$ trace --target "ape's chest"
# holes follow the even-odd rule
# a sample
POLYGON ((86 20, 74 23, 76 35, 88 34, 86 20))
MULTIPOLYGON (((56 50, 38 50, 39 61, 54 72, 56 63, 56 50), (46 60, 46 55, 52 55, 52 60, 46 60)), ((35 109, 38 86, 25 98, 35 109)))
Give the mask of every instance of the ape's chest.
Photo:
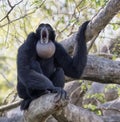
POLYGON ((48 59, 39 59, 40 65, 42 69, 44 75, 47 75, 45 76, 50 77, 54 72, 56 68, 55 67, 54 62, 54 58, 50 58, 48 59))

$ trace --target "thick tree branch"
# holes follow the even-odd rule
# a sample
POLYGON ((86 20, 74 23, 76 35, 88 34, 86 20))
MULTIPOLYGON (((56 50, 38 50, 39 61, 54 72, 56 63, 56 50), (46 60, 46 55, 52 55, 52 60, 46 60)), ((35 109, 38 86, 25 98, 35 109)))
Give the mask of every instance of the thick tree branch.
POLYGON ((120 62, 116 61, 113 61, 105 58, 94 56, 90 55, 92 56, 88 56, 88 60, 87 65, 82 76, 83 79, 94 81, 104 83, 113 83, 120 84, 120 62))
POLYGON ((97 14, 92 20, 88 26, 87 30, 86 31, 86 40, 88 41, 92 39, 95 35, 99 34, 99 33, 103 28, 104 30, 104 28, 111 20, 120 10, 120 0, 109 0, 109 1, 105 7, 100 10, 97 14))
MULTIPOLYGON (((27 112, 26 110, 24 113, 24 117, 22 116, 16 116, 12 118, 0 118, 0 122, 14 122, 12 121, 19 122, 44 122, 47 117, 52 114, 58 121, 59 122, 110 122, 110 120, 115 121, 118 119, 118 122, 119 122, 120 118, 118 116, 116 120, 116 116, 98 116, 91 112, 87 110, 80 107, 78 107, 72 104, 68 103, 68 101, 64 101, 64 100, 59 101, 59 103, 55 103, 54 101, 55 97, 55 94, 48 94, 50 95, 45 95, 35 100, 31 103, 29 108, 27 112), (24 121, 23 119, 24 118, 24 121)), ((74 91, 75 87, 80 86, 80 83, 78 82, 70 82, 66 84, 66 88, 65 88, 69 94, 73 91, 74 91), (74 87, 72 91, 71 89, 72 87, 73 86, 74 87), (72 83, 72 86, 71 85, 72 83)))
POLYGON ((55 113, 57 114, 61 111, 63 107, 67 105, 68 101, 64 100, 61 99, 60 101, 56 103, 55 101, 56 97, 56 94, 48 94, 44 95, 37 99, 33 101, 32 102, 30 105, 28 110, 24 112, 24 118, 25 122, 45 122, 45 121, 50 115, 55 113))
POLYGON ((30 105, 28 110, 24 112, 24 121, 27 122, 45 122, 48 117, 52 114, 53 114, 60 117, 62 119, 64 116, 64 120, 62 122, 92 122, 92 121, 95 122, 103 122, 102 118, 99 117, 93 113, 90 112, 82 108, 76 107, 75 105, 71 104, 64 100, 61 100, 57 103, 54 102, 55 96, 55 94, 48 94, 50 95, 45 95, 33 101, 30 105), (61 113, 62 110, 62 115, 61 113), (65 119, 66 117, 66 121, 65 119))
POLYGON ((78 107, 74 105, 69 103, 64 109, 64 112, 63 112, 66 117, 68 121, 69 122, 104 122, 101 117, 98 116, 91 112, 80 107, 78 107))
MULTIPOLYGON (((101 30, 105 28, 105 27, 111 20, 120 10, 120 0, 110 0, 105 7, 100 10, 94 18, 93 16, 93 18, 88 25, 86 32, 86 41, 90 41, 90 40, 98 35, 101 30)), ((75 41, 76 33, 74 34, 70 37, 69 38, 64 40, 61 42, 68 52, 72 52, 70 51, 73 50, 73 45, 74 47, 75 41)))
MULTIPOLYGON (((83 79, 97 82, 104 83, 111 83, 120 84, 120 61, 113 61, 109 59, 101 57, 100 57, 93 55, 89 55, 88 58, 87 64, 83 73, 81 77, 81 79, 83 79)), ((73 80, 74 79, 68 78, 67 81, 73 80)))

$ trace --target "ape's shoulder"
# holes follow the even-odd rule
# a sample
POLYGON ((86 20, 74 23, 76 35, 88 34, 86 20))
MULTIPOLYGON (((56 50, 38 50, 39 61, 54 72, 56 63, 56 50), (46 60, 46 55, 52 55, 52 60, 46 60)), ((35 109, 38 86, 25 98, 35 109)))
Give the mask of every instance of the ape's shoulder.
POLYGON ((33 32, 32 32, 27 36, 27 40, 26 38, 25 43, 29 43, 27 44, 32 43, 38 40, 37 39, 37 38, 35 33, 33 32))
POLYGON ((56 51, 60 51, 65 50, 63 46, 61 46, 63 45, 57 42, 54 42, 56 49, 56 51))
POLYGON ((29 39, 33 38, 36 38, 36 34, 33 32, 29 33, 29 35, 27 37, 27 39, 31 38, 29 39))
POLYGON ((31 32, 27 37, 27 38, 24 42, 18 49, 18 54, 24 54, 28 52, 29 55, 30 53, 35 51, 35 46, 37 42, 37 40, 36 36, 34 32, 31 32))

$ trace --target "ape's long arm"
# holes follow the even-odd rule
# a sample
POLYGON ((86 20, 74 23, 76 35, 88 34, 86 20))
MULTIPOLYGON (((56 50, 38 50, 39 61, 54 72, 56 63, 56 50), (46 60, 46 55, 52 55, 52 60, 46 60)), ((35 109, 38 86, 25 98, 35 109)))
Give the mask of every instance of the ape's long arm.
POLYGON ((75 48, 75 52, 72 59, 69 55, 61 45, 57 43, 55 43, 56 47, 55 57, 56 61, 56 62, 58 65, 58 66, 62 67, 66 75, 74 78, 79 78, 83 72, 84 69, 86 65, 87 59, 87 49, 85 39, 85 31, 87 26, 89 22, 88 21, 86 22, 79 28, 76 38, 77 43, 75 48))

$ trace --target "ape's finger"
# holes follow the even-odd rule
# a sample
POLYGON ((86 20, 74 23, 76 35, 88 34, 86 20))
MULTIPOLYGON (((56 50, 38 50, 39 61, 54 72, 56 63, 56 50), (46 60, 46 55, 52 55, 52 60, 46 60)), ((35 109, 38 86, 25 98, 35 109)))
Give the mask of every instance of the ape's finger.
POLYGON ((62 92, 61 87, 60 90, 59 88, 55 97, 55 102, 57 102, 61 99, 62 95, 62 92))

